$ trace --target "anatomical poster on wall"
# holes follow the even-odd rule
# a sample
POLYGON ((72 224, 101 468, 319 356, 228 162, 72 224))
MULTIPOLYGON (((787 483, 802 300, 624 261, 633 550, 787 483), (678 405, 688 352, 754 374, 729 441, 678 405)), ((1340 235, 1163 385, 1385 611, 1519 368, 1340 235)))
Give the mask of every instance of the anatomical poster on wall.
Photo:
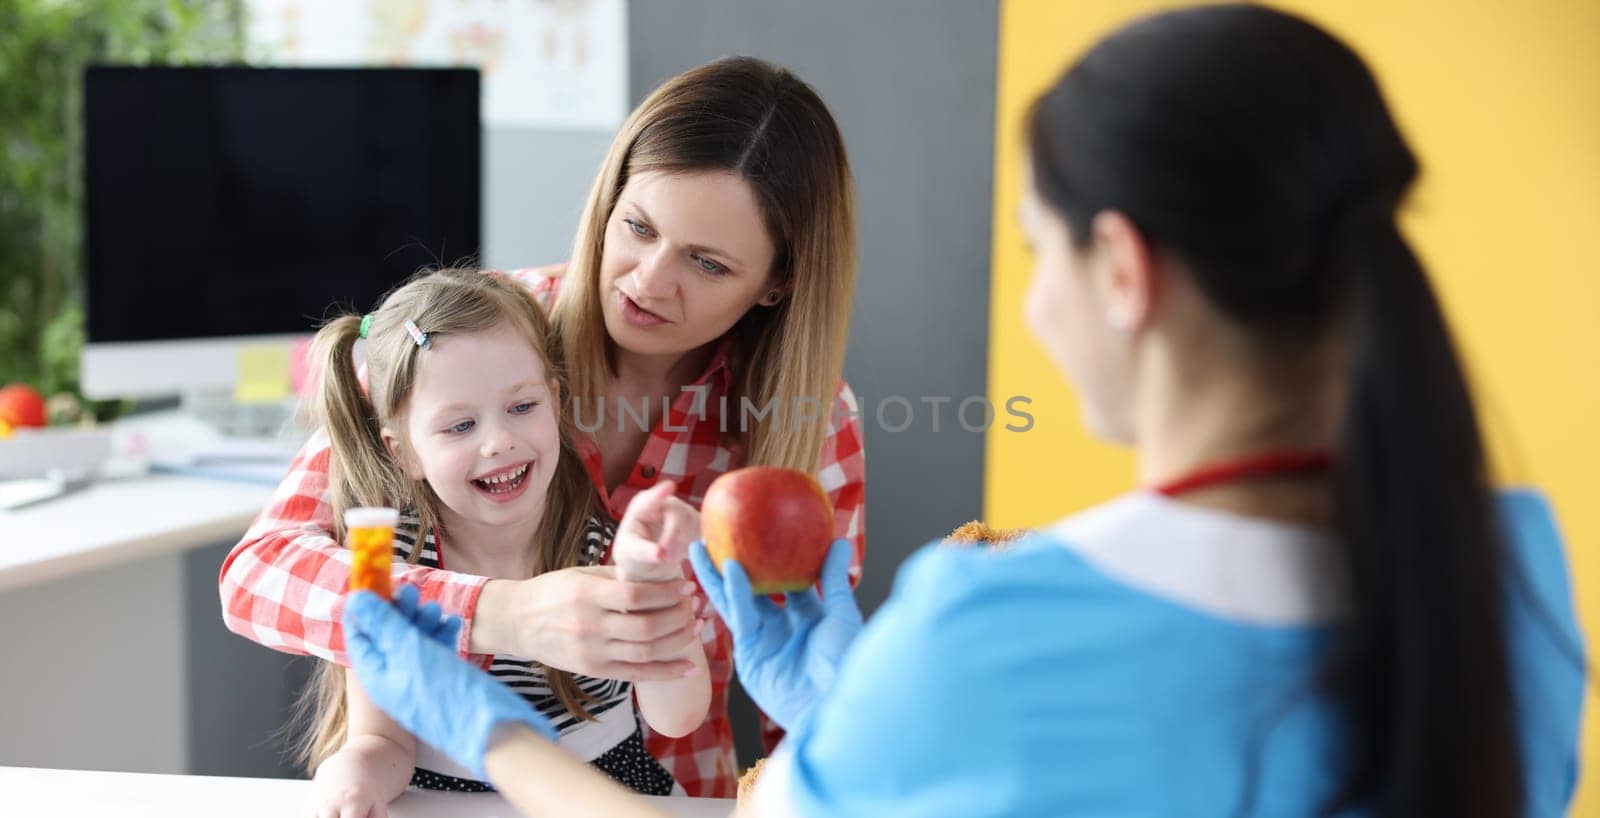
POLYGON ((614 130, 628 112, 626 0, 246 0, 249 13, 248 49, 257 64, 295 66, 409 65, 413 66, 479 66, 483 80, 483 116, 486 125, 614 130))

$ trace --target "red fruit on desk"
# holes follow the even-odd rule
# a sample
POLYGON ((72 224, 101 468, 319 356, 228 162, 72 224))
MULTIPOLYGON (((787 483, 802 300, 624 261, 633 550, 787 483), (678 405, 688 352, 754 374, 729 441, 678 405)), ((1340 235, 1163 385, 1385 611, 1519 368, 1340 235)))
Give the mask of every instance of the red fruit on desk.
POLYGON ((816 583, 833 538, 833 512, 826 494, 810 475, 796 470, 771 467, 751 467, 731 471, 713 482, 702 504, 702 528, 708 553, 719 568, 728 559, 736 559, 748 572, 753 592, 764 595, 806 589, 816 583))
POLYGON ((36 391, 25 384, 10 384, 0 389, 0 419, 12 428, 35 427, 44 427, 49 423, 45 399, 36 391))

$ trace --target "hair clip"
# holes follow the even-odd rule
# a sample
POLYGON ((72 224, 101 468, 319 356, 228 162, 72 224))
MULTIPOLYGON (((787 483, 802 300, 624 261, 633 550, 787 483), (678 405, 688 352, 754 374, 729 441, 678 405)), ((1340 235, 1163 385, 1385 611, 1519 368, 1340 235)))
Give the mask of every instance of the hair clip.
POLYGON ((359 332, 359 337, 363 339, 368 338, 373 318, 373 313, 368 313, 363 316, 360 323, 359 332))
POLYGON ((404 325, 406 329, 418 347, 425 349, 430 348, 428 334, 420 330, 415 322, 411 320, 407 320, 404 325))

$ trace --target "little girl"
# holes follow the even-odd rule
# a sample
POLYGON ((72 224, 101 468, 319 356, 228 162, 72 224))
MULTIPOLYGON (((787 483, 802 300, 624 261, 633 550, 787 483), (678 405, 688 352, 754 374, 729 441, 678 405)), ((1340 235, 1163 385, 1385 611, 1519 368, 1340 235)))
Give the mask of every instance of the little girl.
MULTIPOLYGON (((312 359, 324 368, 316 405, 332 444, 330 468, 335 521, 352 507, 391 505, 404 511, 396 539, 395 560, 497 578, 522 579, 559 568, 602 565, 609 553, 619 572, 631 580, 681 579, 683 557, 636 535, 642 515, 664 516, 697 527, 698 518, 665 481, 631 504, 619 530, 601 517, 597 498, 573 445, 574 426, 562 403, 562 378, 546 351, 549 328, 543 313, 520 287, 473 270, 448 269, 421 275, 393 292, 369 316, 342 315, 317 333, 312 359), (356 341, 364 337, 365 389, 352 362, 356 341)), ((488 786, 402 729, 367 700, 352 672, 323 662, 306 694, 313 726, 302 742, 302 758, 314 773, 317 816, 376 815, 407 787, 483 792, 488 786)), ((485 667, 529 701, 560 732, 560 745, 640 793, 664 795, 682 791, 670 775, 645 749, 630 682, 576 676, 511 656, 494 656, 485 667)), ((637 684, 637 709, 653 730, 671 736, 687 735, 705 719, 710 697, 709 673, 697 633, 682 648, 697 670, 680 680, 637 684)))

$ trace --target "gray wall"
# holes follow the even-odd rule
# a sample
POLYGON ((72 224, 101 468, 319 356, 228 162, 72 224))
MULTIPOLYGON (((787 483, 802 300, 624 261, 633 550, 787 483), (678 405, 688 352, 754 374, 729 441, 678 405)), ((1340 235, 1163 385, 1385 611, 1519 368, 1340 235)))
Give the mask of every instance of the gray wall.
POLYGON ((271 651, 228 631, 223 622, 218 593, 219 569, 234 544, 234 540, 186 552, 181 556, 186 639, 183 672, 187 687, 187 737, 188 773, 202 775, 300 778, 305 774, 291 762, 289 749, 298 734, 290 725, 294 705, 315 666, 316 659, 271 651))
POLYGON ((568 258, 585 198, 614 133, 610 132, 495 127, 484 130, 483 229, 483 261, 490 266, 507 269, 561 262, 568 258))
MULTIPOLYGON (((863 401, 867 460, 867 559, 858 597, 870 611, 889 593, 895 568, 918 546, 981 514, 983 436, 963 430, 953 415, 963 397, 986 394, 997 8, 994 0, 806 0, 638 0, 630 4, 630 88, 635 103, 672 74, 721 56, 750 55, 784 64, 813 86, 833 111, 847 143, 858 186, 861 267, 845 375, 863 401), (914 424, 898 434, 879 427, 873 416, 881 398, 908 397, 917 409, 914 424), (933 407, 921 398, 950 397, 933 432, 933 407)), ((760 754, 749 703, 739 700, 733 709, 741 760, 747 764, 760 754)), ((902 423, 899 409, 885 413, 891 428, 902 423)))

